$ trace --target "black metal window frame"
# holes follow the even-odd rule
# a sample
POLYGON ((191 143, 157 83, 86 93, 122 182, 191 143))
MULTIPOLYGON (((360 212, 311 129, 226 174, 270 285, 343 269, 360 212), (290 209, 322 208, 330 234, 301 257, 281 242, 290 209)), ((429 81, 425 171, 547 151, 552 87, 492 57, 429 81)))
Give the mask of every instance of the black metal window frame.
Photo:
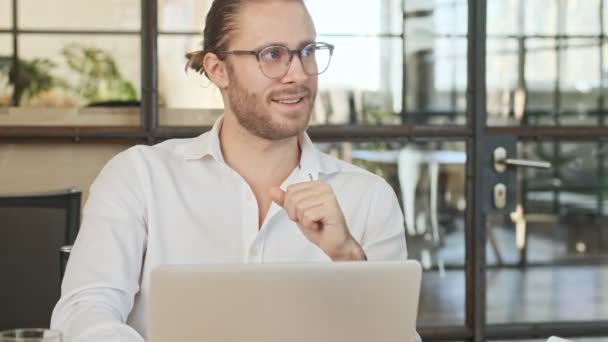
MULTIPOLYGON (((495 135, 510 134, 522 141, 595 141, 602 146, 608 142, 608 132, 604 112, 604 95, 599 96, 599 126, 550 126, 544 125, 513 127, 487 127, 486 84, 487 0, 468 0, 467 71, 467 125, 440 126, 412 124, 411 117, 415 115, 427 115, 431 113, 409 112, 405 101, 407 85, 405 58, 407 34, 378 34, 373 37, 393 38, 398 37, 403 39, 403 82, 402 125, 395 126, 341 125, 324 125, 310 127, 309 134, 317 142, 408 140, 412 142, 426 140, 457 140, 466 142, 467 153, 465 189, 468 206, 465 218, 465 237, 466 241, 465 264, 465 321, 463 326, 420 327, 419 331, 425 341, 457 340, 480 341, 491 339, 513 339, 540 338, 547 335, 576 336, 608 336, 608 321, 568 322, 544 322, 493 324, 486 324, 486 251, 485 218, 483 213, 481 175, 487 166, 481 162, 485 138, 495 135)), ((142 143, 151 144, 170 138, 191 137, 202 133, 210 127, 159 127, 158 88, 158 36, 163 35, 199 35, 201 32, 159 32, 157 18, 158 0, 141 0, 141 31, 117 30, 20 30, 18 23, 18 0, 12 0, 12 28, 0 32, 13 34, 13 63, 17 64, 19 57, 19 35, 44 34, 139 35, 141 40, 141 107, 139 127, 18 127, 0 126, 0 141, 18 143, 45 142, 65 142, 142 143)), ((603 14, 600 10, 602 24, 600 35, 594 36, 602 47, 606 38, 603 31, 603 14)), ((404 29, 408 18, 405 9, 406 0, 402 0, 403 24, 404 29)), ((602 68, 605 62, 602 50, 600 60, 602 68)), ((504 36, 510 39, 521 39, 521 36, 504 36)), ((568 38, 564 36, 554 36, 557 41, 568 38)), ((559 98, 554 109, 559 113, 559 98)), ((602 77, 601 87, 605 90, 606 84, 602 77)), ((556 93, 560 92, 558 79, 556 83, 556 93)), ((603 9, 605 0, 600 0, 603 9)))

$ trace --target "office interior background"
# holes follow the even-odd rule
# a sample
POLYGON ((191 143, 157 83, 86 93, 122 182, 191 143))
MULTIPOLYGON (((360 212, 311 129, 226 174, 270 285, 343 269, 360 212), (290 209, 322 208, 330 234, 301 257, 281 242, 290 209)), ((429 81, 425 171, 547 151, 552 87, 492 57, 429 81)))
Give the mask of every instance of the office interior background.
MULTIPOLYGON (((410 258, 419 259, 424 269, 417 328, 425 341, 544 340, 555 334, 577 341, 608 341, 608 114, 606 101, 608 82, 608 2, 596 0, 306 0, 318 31, 318 39, 337 46, 329 70, 320 77, 320 87, 309 133, 320 149, 384 177, 393 187, 403 207, 410 258)), ((26 208, 21 199, 52 191, 55 196, 81 191, 84 204, 90 183, 110 157, 134 144, 154 144, 167 139, 196 136, 207 130, 222 112, 220 92, 204 77, 184 70, 186 52, 200 49, 205 16, 212 0, 0 0, 0 199, 0 235, 0 250, 55 253, 33 233, 65 225, 65 208, 26 208), (25 233, 13 233, 17 229, 31 229, 25 233)), ((16 272, 14 278, 27 277, 15 255, 1 255, 2 272, 16 272)), ((54 253, 46 268, 59 267, 54 253)), ((6 304, 12 295, 1 293, 6 304)))

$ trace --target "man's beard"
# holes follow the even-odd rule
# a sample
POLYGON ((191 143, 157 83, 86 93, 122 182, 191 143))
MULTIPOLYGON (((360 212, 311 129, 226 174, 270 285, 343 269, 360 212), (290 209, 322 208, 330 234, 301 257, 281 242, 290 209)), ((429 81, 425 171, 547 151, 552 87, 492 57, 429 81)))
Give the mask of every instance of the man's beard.
POLYGON ((309 106, 302 111, 302 117, 297 117, 294 124, 286 124, 279 122, 280 118, 274 118, 268 107, 264 105, 264 101, 259 94, 249 92, 243 87, 232 72, 229 73, 230 82, 230 86, 228 90, 228 96, 230 108, 235 115, 240 125, 252 134, 261 138, 269 140, 280 140, 296 136, 303 132, 306 128, 310 119, 314 102, 314 95, 309 88, 302 86, 295 86, 270 95, 273 97, 278 95, 299 94, 307 94, 303 100, 308 101, 309 106))

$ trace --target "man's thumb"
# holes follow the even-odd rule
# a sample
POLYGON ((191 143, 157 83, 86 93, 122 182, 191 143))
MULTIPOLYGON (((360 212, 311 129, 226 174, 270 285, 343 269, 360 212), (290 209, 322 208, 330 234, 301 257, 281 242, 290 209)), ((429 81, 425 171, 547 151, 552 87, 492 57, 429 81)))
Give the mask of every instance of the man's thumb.
POLYGON ((278 187, 274 187, 270 189, 270 192, 271 200, 280 206, 283 207, 285 196, 286 193, 278 187))

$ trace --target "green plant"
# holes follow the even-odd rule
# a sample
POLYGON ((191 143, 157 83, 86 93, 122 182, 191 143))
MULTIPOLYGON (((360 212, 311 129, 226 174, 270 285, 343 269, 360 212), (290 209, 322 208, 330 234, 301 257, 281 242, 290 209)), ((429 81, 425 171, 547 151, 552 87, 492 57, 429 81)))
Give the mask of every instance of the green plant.
POLYGON ((58 66, 53 61, 43 58, 37 58, 30 60, 26 60, 20 59, 18 63, 18 72, 13 68, 12 57, 2 56, 0 59, 0 67, 7 67, 9 70, 9 82, 14 85, 14 89, 19 92, 15 95, 20 103, 24 102, 45 91, 55 88, 65 88, 66 84, 64 80, 58 77, 53 76, 52 71, 58 66))
POLYGON ((90 103, 94 102, 111 101, 133 101, 137 99, 137 93, 132 83, 123 77, 114 59, 109 53, 97 48, 86 47, 76 44, 70 44, 62 49, 62 54, 65 58, 67 66, 78 75, 78 80, 71 88, 79 97, 90 103))

